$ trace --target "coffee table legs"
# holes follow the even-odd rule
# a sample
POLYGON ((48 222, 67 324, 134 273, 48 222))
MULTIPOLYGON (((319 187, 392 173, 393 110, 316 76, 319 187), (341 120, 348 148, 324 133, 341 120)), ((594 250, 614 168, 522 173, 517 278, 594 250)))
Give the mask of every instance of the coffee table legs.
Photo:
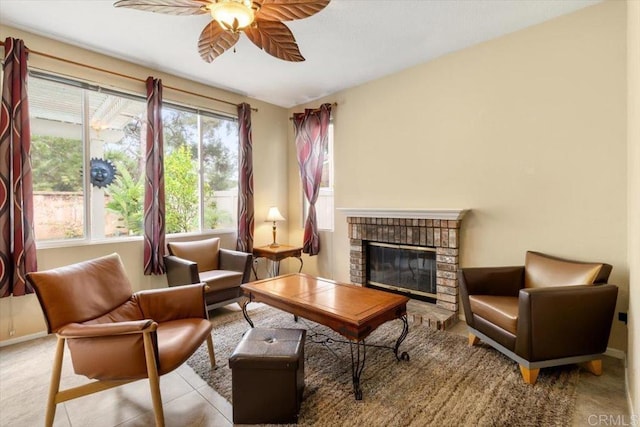
MULTIPOLYGON (((366 361, 366 351, 367 345, 364 339, 360 341, 349 341, 350 346, 352 370, 352 376, 354 395, 356 400, 362 400, 363 395, 360 386, 360 380, 366 361)), ((405 351, 400 354, 398 354, 400 346, 407 336, 409 329, 408 320, 406 315, 399 317, 403 324, 403 329, 393 348, 394 354, 397 360, 409 361, 410 359, 409 354, 405 351)), ((389 348, 389 347, 374 345, 376 347, 380 347, 389 348)))
POLYGON ((403 323, 403 329, 400 336, 396 342, 394 349, 394 353, 397 360, 400 361, 400 360, 409 361, 409 354, 405 351, 398 355, 398 351, 401 344, 404 340, 408 334, 409 329, 407 315, 404 315, 399 318, 403 323))
POLYGON ((242 305, 242 309, 243 315, 244 317, 251 327, 252 328, 254 328, 254 325, 248 314, 247 310, 247 306, 251 301, 250 299, 246 299, 242 305))
POLYGON ((362 400, 362 391, 360 387, 360 378, 363 371, 366 359, 366 345, 364 340, 355 342, 350 340, 351 359, 352 367, 352 376, 354 395, 356 400, 362 400))

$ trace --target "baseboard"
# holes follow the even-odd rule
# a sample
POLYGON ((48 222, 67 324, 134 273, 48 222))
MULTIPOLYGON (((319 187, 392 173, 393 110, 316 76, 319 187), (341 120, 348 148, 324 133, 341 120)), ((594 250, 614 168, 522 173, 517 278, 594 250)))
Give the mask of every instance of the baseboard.
POLYGON ((626 358, 626 353, 623 351, 618 349, 607 347, 607 348, 604 354, 608 356, 623 360, 627 359, 626 358))
POLYGON ((2 341, 0 341, 0 348, 3 347, 12 345, 32 340, 44 337, 48 335, 46 331, 36 333, 22 336, 2 341))
POLYGON ((627 364, 625 362, 625 390, 627 399, 627 403, 630 416, 630 419, 633 420, 637 419, 635 414, 633 402, 632 397, 629 386, 629 372, 627 364))

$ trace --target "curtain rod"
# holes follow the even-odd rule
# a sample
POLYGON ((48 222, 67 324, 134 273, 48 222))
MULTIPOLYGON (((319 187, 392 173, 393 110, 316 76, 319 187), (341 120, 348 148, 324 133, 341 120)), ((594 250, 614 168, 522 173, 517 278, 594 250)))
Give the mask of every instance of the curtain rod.
MULTIPOLYGON (((63 58, 26 48, 27 52, 66 63, 94 70, 139 82, 145 83, 147 80, 136 77, 105 69, 63 58)), ((163 88, 187 94, 230 105, 236 106, 239 104, 213 97, 166 85, 163 85, 163 88)), ((251 107, 251 110, 257 112, 259 109, 251 107)), ((5 46, 4 42, 0 40, 0 46, 5 46)))
MULTIPOLYGON (((337 102, 336 102, 330 104, 332 107, 336 107, 338 105, 337 102)), ((311 111, 316 112, 320 111, 320 108, 316 108, 318 109, 311 109, 311 111)), ((289 120, 293 120, 295 118, 293 117, 289 117, 289 120)))

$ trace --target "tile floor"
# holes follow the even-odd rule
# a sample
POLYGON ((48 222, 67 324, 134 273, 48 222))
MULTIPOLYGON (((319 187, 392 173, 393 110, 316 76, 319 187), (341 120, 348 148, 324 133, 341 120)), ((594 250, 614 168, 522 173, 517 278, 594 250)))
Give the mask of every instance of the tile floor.
MULTIPOLYGON (((42 426, 43 422, 50 374, 55 346, 55 337, 48 337, 0 348, 0 426, 15 427, 42 426)), ((123 427, 150 426, 154 424, 151 400, 146 379, 130 384, 59 404, 57 408, 54 425, 59 426, 123 427)), ((166 426, 232 426, 232 409, 230 404, 212 389, 186 365, 160 378, 166 426)), ((596 377, 586 372, 581 372, 575 417, 566 423, 571 426, 624 425, 619 422, 629 421, 625 386, 623 361, 609 357, 604 357, 604 372, 602 376, 596 377), (611 424, 617 420, 618 424, 611 424)), ((65 357, 61 384, 63 388, 89 381, 73 374, 68 352, 65 357)), ((459 322, 448 331, 466 335, 465 325, 459 322)), ((218 310, 237 310, 236 305, 218 310)))

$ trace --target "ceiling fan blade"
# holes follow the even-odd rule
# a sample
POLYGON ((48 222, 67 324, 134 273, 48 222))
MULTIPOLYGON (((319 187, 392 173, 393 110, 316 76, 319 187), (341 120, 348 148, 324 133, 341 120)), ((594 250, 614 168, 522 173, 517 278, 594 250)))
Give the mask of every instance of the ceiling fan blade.
POLYGON ((201 58, 209 63, 222 54, 227 50, 236 44, 239 39, 240 33, 233 33, 223 30, 217 22, 218 21, 213 20, 204 28, 200 35, 198 43, 198 48, 201 58))
POLYGON ((123 7, 152 12, 174 15, 193 15, 210 13, 205 7, 209 2, 205 0, 119 0, 114 3, 114 7, 123 7))
POLYGON ((260 5, 259 9, 256 13, 256 19, 272 21, 287 21, 301 19, 314 15, 323 9, 329 4, 330 0, 258 0, 254 2, 260 5))
POLYGON ((287 61, 296 62, 300 62, 305 60, 300 52, 296 41, 290 29, 284 24, 278 21, 260 21, 256 20, 256 25, 243 30, 247 36, 255 45, 274 57, 287 61))

